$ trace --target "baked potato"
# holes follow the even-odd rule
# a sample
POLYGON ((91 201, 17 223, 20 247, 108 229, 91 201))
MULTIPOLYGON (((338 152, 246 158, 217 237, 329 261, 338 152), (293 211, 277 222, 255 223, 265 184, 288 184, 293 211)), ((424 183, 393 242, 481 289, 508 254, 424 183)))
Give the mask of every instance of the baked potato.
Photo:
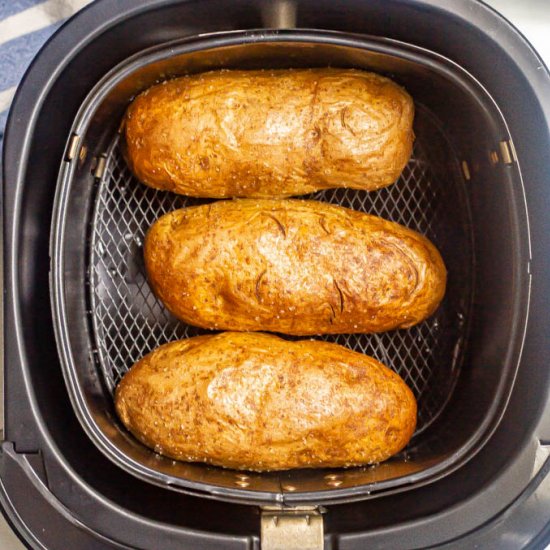
POLYGON ((258 333, 223 333, 215 335, 200 336, 163 345, 140 360, 123 378, 115 391, 116 410, 123 423, 139 440, 159 453, 178 460, 208 463, 229 468, 261 471, 319 467, 341 467, 381 462, 402 449, 409 441, 415 429, 417 408, 414 395, 398 375, 374 359, 335 344, 318 341, 289 342, 273 335, 258 333))
POLYGON ((425 319, 436 309, 445 292, 446 270, 439 252, 425 237, 407 228, 380 218, 323 202, 298 200, 239 199, 186 208, 168 213, 155 222, 147 233, 144 246, 144 260, 149 282, 155 293, 175 316, 187 323, 208 329, 279 332, 294 335, 377 332, 409 327, 425 319))
POLYGON ((408 160, 412 151, 414 106, 411 98, 400 86, 377 74, 352 69, 306 69, 308 70, 219 71, 187 76, 164 82, 141 93, 129 106, 124 122, 127 160, 136 177, 149 186, 195 197, 280 197, 303 194, 326 188, 343 187, 370 190, 389 185, 397 179, 408 160))

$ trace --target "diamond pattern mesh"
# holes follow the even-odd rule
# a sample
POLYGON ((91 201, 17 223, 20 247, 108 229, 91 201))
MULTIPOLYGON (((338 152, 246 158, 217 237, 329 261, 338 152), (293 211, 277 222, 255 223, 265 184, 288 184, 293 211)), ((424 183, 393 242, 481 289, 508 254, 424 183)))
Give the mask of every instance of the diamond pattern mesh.
MULTIPOLYGON (((440 249, 449 273, 447 294, 438 311, 428 320, 412 328, 373 335, 335 335, 319 337, 373 356, 400 374, 414 392, 419 404, 418 433, 427 427, 444 407, 458 373, 470 295, 471 244, 463 184, 449 151, 443 147, 440 151, 430 148, 433 158, 427 155, 418 130, 413 156, 398 181, 392 186, 370 193, 348 189, 329 190, 313 194, 310 198, 326 201, 380 216, 402 224, 425 234, 440 249)), ((175 319, 154 296, 146 281, 142 258, 142 242, 148 227, 163 214, 176 208, 208 202, 154 190, 142 185, 132 176, 122 156, 117 136, 109 150, 105 173, 99 185, 91 228, 91 242, 89 262, 92 316, 99 367, 111 392, 125 372, 141 357, 159 345, 172 340, 201 334, 207 331, 183 324, 175 319)))

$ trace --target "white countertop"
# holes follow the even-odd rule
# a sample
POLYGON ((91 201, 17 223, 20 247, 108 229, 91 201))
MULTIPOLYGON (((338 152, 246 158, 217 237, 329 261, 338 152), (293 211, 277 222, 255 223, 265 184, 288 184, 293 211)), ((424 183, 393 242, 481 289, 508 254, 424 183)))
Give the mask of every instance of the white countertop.
POLYGON ((503 15, 516 26, 528 40, 541 56, 547 67, 550 67, 550 0, 484 0, 486 4, 491 6, 503 15))

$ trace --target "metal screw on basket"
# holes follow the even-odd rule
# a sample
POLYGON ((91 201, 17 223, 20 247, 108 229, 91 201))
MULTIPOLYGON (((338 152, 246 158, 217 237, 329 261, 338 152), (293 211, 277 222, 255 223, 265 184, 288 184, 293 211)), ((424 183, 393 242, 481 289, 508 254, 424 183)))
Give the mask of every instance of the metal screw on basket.
POLYGON ((238 480, 234 483, 239 486, 243 488, 247 487, 251 484, 247 481, 242 480, 238 480))
POLYGON ((86 146, 84 145, 80 148, 79 155, 80 165, 82 166, 86 159, 88 150, 86 146))

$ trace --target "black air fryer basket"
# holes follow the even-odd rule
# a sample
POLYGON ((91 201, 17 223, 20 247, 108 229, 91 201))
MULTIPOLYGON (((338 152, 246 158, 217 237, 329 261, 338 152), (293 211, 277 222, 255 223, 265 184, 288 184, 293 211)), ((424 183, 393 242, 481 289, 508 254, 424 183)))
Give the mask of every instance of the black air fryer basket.
POLYGON ((444 57, 395 41, 314 31, 260 31, 222 34, 177 42, 137 55, 115 69, 92 91, 79 113, 67 143, 52 224, 52 299, 56 332, 71 396, 82 422, 95 442, 124 468, 161 485, 201 491, 214 496, 282 502, 373 497, 388 488, 402 488, 442 474, 468 458, 491 432, 507 398, 516 369, 528 304, 529 274, 518 269, 518 277, 502 281, 501 295, 483 298, 509 301, 506 317, 484 303, 471 306, 475 274, 473 260, 476 246, 489 247, 504 259, 512 253, 515 261, 526 262, 529 256, 523 185, 506 124, 493 100, 476 80, 444 57), (417 102, 415 152, 397 184, 380 191, 330 190, 315 194, 315 198, 383 216, 425 233, 441 250, 450 275, 446 298, 435 316, 414 328, 375 335, 341 335, 329 338, 356 350, 370 354, 397 370, 414 390, 419 403, 419 420, 416 440, 398 457, 380 466, 333 471, 309 470, 280 474, 248 474, 243 484, 242 474, 208 466, 183 464, 158 456, 127 435, 114 414, 112 393, 122 374, 144 355, 167 340, 198 334, 197 329, 177 323, 155 298, 146 281, 142 259, 142 242, 147 228, 164 212, 198 201, 146 188, 132 177, 121 154, 118 131, 125 109, 133 96, 160 79, 217 68, 306 67, 327 65, 375 70, 390 75, 408 89, 417 102), (498 324, 502 346, 493 352, 485 388, 476 392, 478 398, 473 404, 462 384, 454 388, 466 352, 467 369, 486 369, 478 355, 467 351, 477 338, 467 333, 470 324, 489 323, 498 324), (474 230, 490 204, 512 201, 505 194, 515 195, 516 210, 506 209, 517 230, 506 229, 496 221, 476 236, 474 230), (474 210, 470 209, 469 196, 473 187, 488 190, 474 210), (489 153, 474 166, 471 151, 481 147, 489 153), (467 408, 471 417, 457 429, 457 420, 467 408), (480 307, 492 312, 494 318, 481 319, 480 307), (510 156, 500 159, 503 150, 510 156))
MULTIPOLYGON (((510 529, 501 510, 527 502, 534 485, 546 486, 548 427, 542 421, 549 399, 547 297, 550 291, 550 79, 544 66, 524 41, 505 21, 478 2, 407 1, 326 3, 284 2, 161 1, 119 2, 101 0, 75 18, 47 45, 25 78, 10 117, 4 159, 6 402, 7 416, 1 475, 6 512, 26 536, 64 547, 53 533, 34 534, 45 519, 64 525, 81 547, 249 547, 259 542, 260 514, 265 547, 300 524, 302 543, 324 530, 325 548, 422 547, 460 540, 465 547, 492 539, 502 548, 510 529), (123 158, 120 125, 126 107, 137 93, 162 79, 219 68, 327 67, 355 67, 385 74, 406 88, 416 102, 415 143, 412 157, 397 183, 380 191, 330 190, 310 196, 390 219, 422 232, 439 247, 449 272, 447 296, 433 317, 413 328, 374 335, 339 335, 324 338, 376 357, 399 373, 413 390, 420 406, 417 432, 404 452, 375 467, 258 474, 172 461, 143 446, 124 429, 113 410, 113 391, 124 372, 140 357, 162 343, 204 332, 176 321, 149 290, 142 264, 142 243, 145 231, 162 213, 201 201, 143 187, 131 174, 123 158), (37 495, 34 508, 18 502, 21 484, 30 484, 37 495)), ((529 511, 533 538, 548 518, 540 506, 529 511)))

